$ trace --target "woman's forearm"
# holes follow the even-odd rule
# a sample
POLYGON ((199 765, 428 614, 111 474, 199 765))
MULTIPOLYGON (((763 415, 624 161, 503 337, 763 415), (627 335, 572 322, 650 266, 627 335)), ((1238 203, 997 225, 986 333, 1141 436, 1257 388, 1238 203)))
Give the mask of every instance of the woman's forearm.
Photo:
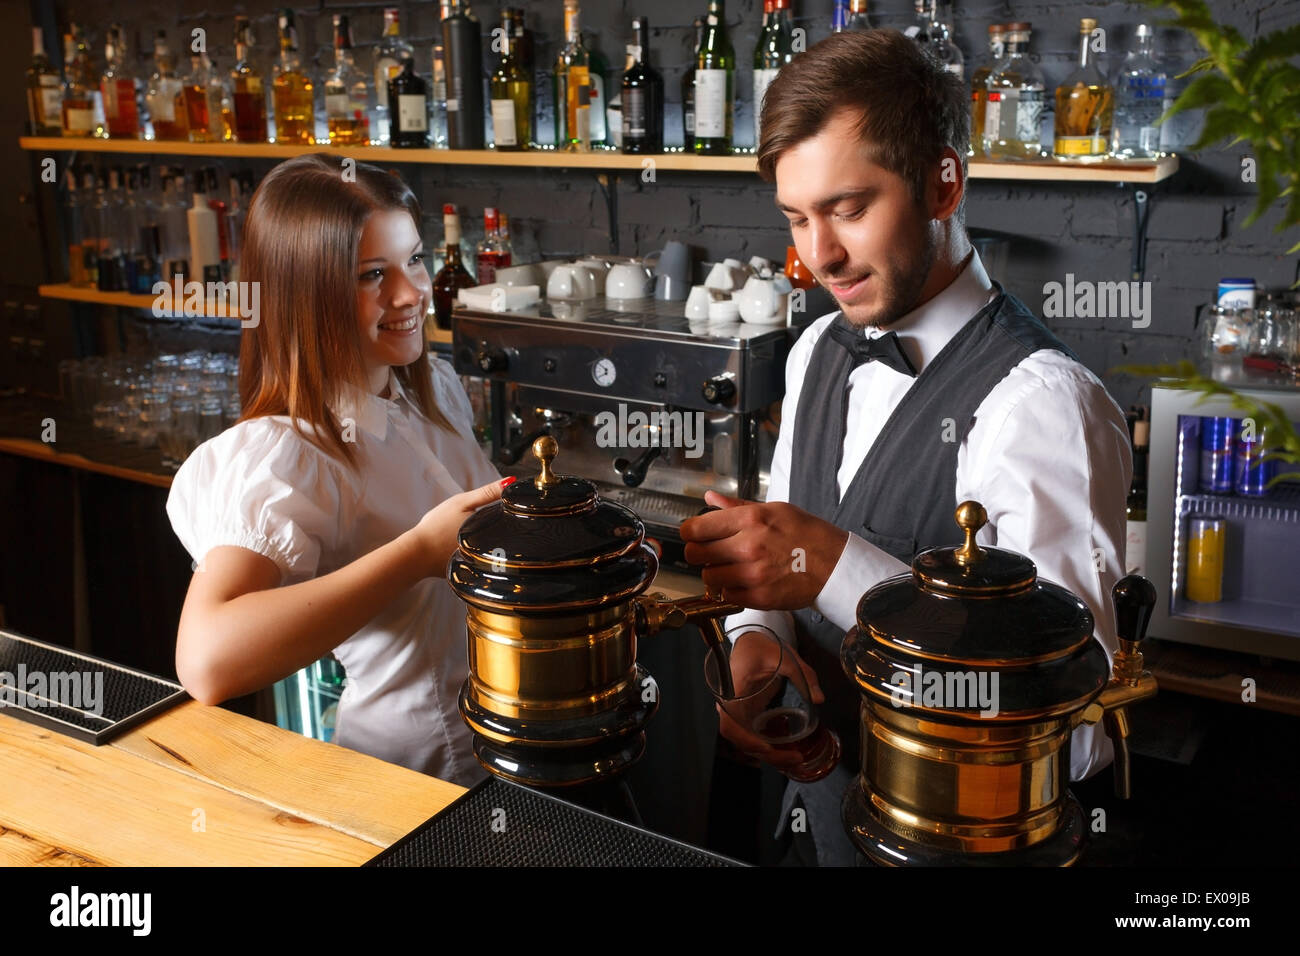
POLYGON ((188 599, 181 618, 178 670, 190 694, 205 702, 215 703, 261 689, 323 657, 370 621, 400 594, 423 578, 420 569, 426 567, 415 532, 408 532, 335 571, 298 584, 253 591, 225 601, 211 594, 192 607, 188 599))

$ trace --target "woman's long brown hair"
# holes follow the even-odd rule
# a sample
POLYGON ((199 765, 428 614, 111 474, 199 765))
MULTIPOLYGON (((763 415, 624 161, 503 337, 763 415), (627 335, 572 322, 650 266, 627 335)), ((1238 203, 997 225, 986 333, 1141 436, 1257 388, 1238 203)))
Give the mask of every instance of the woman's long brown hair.
MULTIPOLYGON (((319 153, 296 157, 278 165, 264 178, 251 199, 241 249, 241 282, 259 282, 259 323, 242 331, 239 382, 243 421, 266 415, 288 415, 300 436, 355 467, 355 447, 344 439, 341 424, 330 409, 348 384, 364 389, 366 382, 356 309, 359 243, 365 222, 375 211, 405 209, 421 231, 422 217, 418 199, 401 179, 373 165, 319 153)), ((397 379, 425 416, 438 425, 453 430, 434 400, 428 354, 408 365, 394 368, 397 379)))

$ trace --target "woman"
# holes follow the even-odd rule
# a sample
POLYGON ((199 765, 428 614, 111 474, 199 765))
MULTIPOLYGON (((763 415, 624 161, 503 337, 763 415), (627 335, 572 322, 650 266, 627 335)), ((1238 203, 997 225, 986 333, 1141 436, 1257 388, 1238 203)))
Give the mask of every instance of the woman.
POLYGON ((197 449, 178 470, 167 506, 174 531, 197 563, 178 628, 176 672, 194 698, 212 704, 265 687, 333 651, 349 675, 337 716, 337 743, 458 783, 471 784, 481 775, 456 699, 467 672, 464 609, 443 578, 462 522, 478 508, 498 498, 504 483, 474 440, 468 398, 449 364, 427 357, 423 327, 431 299, 418 201, 402 180, 375 167, 314 153, 287 161, 270 172, 253 196, 244 230, 241 280, 258 284, 262 312, 243 334, 240 361, 241 420, 197 449))

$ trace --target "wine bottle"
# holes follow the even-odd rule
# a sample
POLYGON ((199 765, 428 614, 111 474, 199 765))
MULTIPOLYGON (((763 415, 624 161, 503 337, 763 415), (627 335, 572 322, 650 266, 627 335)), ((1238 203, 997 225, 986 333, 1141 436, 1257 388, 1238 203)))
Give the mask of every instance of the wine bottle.
POLYGON ((30 130, 33 136, 61 136, 61 111, 62 97, 59 73, 52 67, 44 49, 41 27, 34 27, 32 31, 33 43, 32 63, 27 71, 26 78, 30 130))
POLYGON ((529 142, 532 90, 532 78, 523 69, 513 31, 513 11, 508 9, 503 13, 500 30, 501 60, 490 82, 494 145, 500 150, 521 150, 526 148, 529 142))
POLYGON ((659 153, 663 148, 663 128, 664 96, 663 79, 659 72, 649 65, 649 32, 648 17, 641 16, 633 19, 634 39, 629 51, 633 64, 624 74, 621 81, 622 129, 622 152, 632 154, 659 153))
POLYGON ((473 287, 476 282, 463 266, 461 252, 461 232, 459 218, 455 205, 447 204, 442 207, 445 231, 444 264, 432 280, 432 287, 436 327, 449 331, 451 327, 451 316, 458 289, 473 287))
POLYGON ((395 148, 425 148, 428 144, 428 127, 427 84, 414 71, 414 57, 409 57, 402 62, 401 71, 388 84, 389 115, 391 122, 390 145, 395 148))
POLYGON ((726 26, 723 0, 710 0, 705 23, 704 37, 696 63, 695 80, 695 121, 694 152, 703 155, 725 155, 731 153, 733 142, 734 78, 735 62, 733 49, 726 26))

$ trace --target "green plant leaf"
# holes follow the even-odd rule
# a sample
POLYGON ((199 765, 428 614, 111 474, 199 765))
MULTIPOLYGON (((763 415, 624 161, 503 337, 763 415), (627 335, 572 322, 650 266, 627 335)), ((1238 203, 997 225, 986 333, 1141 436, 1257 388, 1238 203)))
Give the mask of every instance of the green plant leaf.
POLYGON ((1204 73, 1192 80, 1170 109, 1165 113, 1166 117, 1176 115, 1190 109, 1196 109, 1218 104, 1236 95, 1229 82, 1217 73, 1204 73))

